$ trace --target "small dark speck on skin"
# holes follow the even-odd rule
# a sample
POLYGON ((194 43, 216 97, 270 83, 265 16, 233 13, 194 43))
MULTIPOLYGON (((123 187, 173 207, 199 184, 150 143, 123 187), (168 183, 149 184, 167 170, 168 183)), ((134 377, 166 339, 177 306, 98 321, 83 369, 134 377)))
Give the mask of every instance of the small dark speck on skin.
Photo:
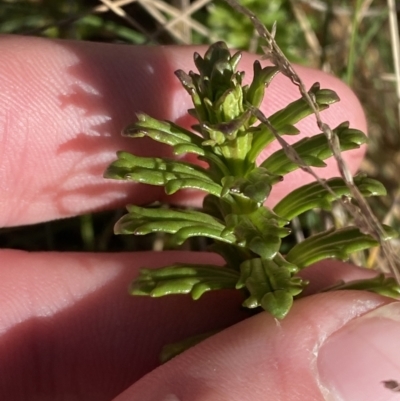
POLYGON ((400 392, 400 384, 398 381, 394 380, 385 380, 387 381, 382 381, 382 382, 386 388, 394 392, 400 392))

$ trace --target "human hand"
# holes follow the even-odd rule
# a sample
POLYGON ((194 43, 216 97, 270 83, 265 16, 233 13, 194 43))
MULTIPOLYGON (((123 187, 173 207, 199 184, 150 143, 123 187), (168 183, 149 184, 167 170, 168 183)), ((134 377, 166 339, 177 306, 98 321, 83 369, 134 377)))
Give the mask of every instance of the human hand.
MULTIPOLYGON (((235 292, 210 293, 194 303, 188 296, 153 299, 129 297, 127 287, 141 266, 156 267, 178 261, 215 262, 219 258, 211 254, 184 252, 113 254, 28 253, 2 250, 0 254, 0 398, 7 400, 131 400, 149 401, 286 400, 324 400, 321 388, 338 388, 329 399, 362 400, 389 400, 397 394, 385 388, 382 381, 400 379, 399 351, 394 341, 400 330, 392 320, 368 319, 368 327, 358 327, 356 317, 376 309, 384 312, 388 307, 396 317, 397 303, 378 309, 391 301, 374 294, 348 291, 316 295, 296 302, 289 316, 279 324, 264 312, 222 332, 156 370, 158 355, 162 346, 189 336, 238 323, 246 315, 237 308, 241 301, 235 292), (364 361, 350 353, 360 345, 364 361)), ((189 123, 185 113, 191 102, 173 74, 173 70, 192 68, 193 47, 148 48, 62 41, 56 42, 32 38, 5 37, 1 39, 0 118, 2 125, 0 132, 0 226, 13 226, 39 222, 134 203, 146 203, 156 200, 169 201, 159 188, 103 180, 102 173, 119 149, 130 150, 139 155, 163 155, 168 150, 145 139, 132 141, 119 136, 120 129, 134 119, 135 112, 143 111, 155 117, 189 123)), ((333 126, 348 119, 352 127, 367 130, 363 113, 354 95, 338 80, 313 70, 297 68, 307 85, 320 81, 322 87, 333 88, 343 100, 324 112, 325 120, 333 126)), ((368 274, 339 262, 322 262, 304 272, 324 286, 340 278, 353 279, 368 274)), ((268 112, 279 108, 298 95, 293 85, 282 77, 277 77, 269 90, 263 109, 268 112)), ((312 179, 297 170, 288 176, 271 198, 273 203, 295 187, 312 179)), ((174 197, 174 203, 198 205, 202 195, 186 192, 174 197)), ((318 132, 311 116, 297 125, 305 136, 318 132)), ((358 150, 343 154, 355 172, 364 151, 358 150)), ((250 75, 254 56, 245 56, 242 66, 250 75)), ((333 160, 321 174, 336 175, 333 160)))

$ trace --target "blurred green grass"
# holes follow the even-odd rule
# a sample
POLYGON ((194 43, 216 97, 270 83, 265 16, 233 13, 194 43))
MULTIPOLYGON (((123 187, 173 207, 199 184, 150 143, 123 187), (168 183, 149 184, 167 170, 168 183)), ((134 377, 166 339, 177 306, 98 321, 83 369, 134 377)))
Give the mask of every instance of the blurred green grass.
MULTIPOLYGON (((345 80, 359 96, 368 118, 370 142, 363 168, 369 175, 383 182, 388 190, 388 196, 374 201, 372 206, 380 219, 390 220, 396 229, 400 229, 398 199, 400 161, 399 124, 396 91, 396 81, 393 72, 393 54, 391 46, 387 3, 383 0, 370 1, 362 0, 346 1, 326 0, 241 0, 269 29, 275 21, 277 25, 276 41, 290 60, 297 63, 322 69, 345 80)), ((0 33, 13 34, 114 43, 140 44, 207 43, 216 40, 225 40, 231 47, 262 53, 261 44, 249 21, 229 8, 223 1, 199 0, 141 0, 115 0, 111 1, 89 0, 1 0, 0 5, 0 33), (113 11, 106 4, 114 4, 113 11)), ((107 251, 159 249, 160 238, 154 237, 137 238, 117 237, 112 234, 112 226, 123 210, 117 210, 29 226, 0 229, 0 247, 30 250, 89 251, 107 251)), ((314 213, 300 218, 300 229, 307 235, 317 229, 322 223, 333 224, 338 221, 339 216, 314 213)), ((201 242, 195 242, 189 246, 201 249, 201 242)))

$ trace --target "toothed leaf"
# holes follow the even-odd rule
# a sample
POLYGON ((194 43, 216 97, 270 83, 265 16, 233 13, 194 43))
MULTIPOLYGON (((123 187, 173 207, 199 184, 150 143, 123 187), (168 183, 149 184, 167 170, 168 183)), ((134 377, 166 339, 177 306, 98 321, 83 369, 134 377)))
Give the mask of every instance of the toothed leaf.
POLYGON ((236 239, 234 235, 225 233, 223 232, 225 231, 214 227, 210 227, 203 224, 198 224, 196 225, 190 225, 184 226, 176 232, 176 234, 172 237, 172 241, 177 245, 181 245, 189 238, 197 236, 201 236, 210 238, 215 240, 232 244, 234 243, 236 239))
MULTIPOLYGON (((269 117, 269 121, 277 132, 281 135, 291 134, 291 132, 285 131, 285 126, 292 126, 309 115, 313 113, 313 111, 305 100, 302 98, 291 103, 274 114, 269 117)), ((275 138, 272 132, 265 125, 261 125, 259 131, 254 137, 252 148, 248 155, 250 161, 255 161, 258 156, 267 145, 272 142, 275 138)), ((339 101, 339 98, 334 91, 327 89, 320 89, 319 84, 317 83, 312 86, 309 92, 315 99, 321 111, 329 107, 329 105, 339 101)), ((299 132, 294 131, 295 134, 299 132)))
POLYGON ((234 244, 230 244, 221 242, 216 242, 207 249, 210 251, 218 254, 223 257, 226 263, 226 266, 232 269, 239 271, 240 265, 242 262, 250 257, 251 253, 250 251, 242 247, 240 247, 234 244))
POLYGON ((188 163, 166 159, 156 158, 138 157, 126 152, 117 152, 118 159, 109 166, 104 175, 106 178, 110 178, 124 180, 130 180, 147 184, 160 186, 161 185, 165 186, 166 192, 171 195, 180 189, 191 188, 202 190, 218 196, 221 193, 222 187, 214 182, 209 172, 201 167, 188 163))
MULTIPOLYGON (((324 160, 332 156, 332 152, 328 144, 327 137, 323 134, 319 134, 312 137, 304 138, 292 145, 294 149, 307 165, 317 167, 325 167, 324 160)), ((268 157, 260 166, 267 169, 273 174, 284 175, 299 168, 299 165, 288 157, 282 148, 268 157)), ((338 126, 334 131, 337 135, 340 142, 340 147, 341 151, 346 151, 352 149, 359 148, 361 144, 365 143, 366 137, 362 132, 354 129, 349 129, 347 122, 338 126)))
POLYGON ((260 62, 256 61, 253 65, 253 80, 246 92, 246 100, 254 106, 259 107, 264 96, 265 89, 273 79, 277 75, 279 71, 278 67, 274 66, 269 66, 262 68, 260 62))
MULTIPOLYGON (((329 186, 336 196, 331 193, 318 182, 314 182, 299 188, 291 192, 274 207, 274 212, 283 218, 290 220, 303 213, 314 208, 321 208, 325 210, 330 210, 334 200, 339 198, 344 195, 351 196, 350 190, 342 178, 333 178, 326 181, 326 185, 329 186)), ((382 196, 386 195, 386 191, 383 185, 377 181, 362 175, 354 177, 354 183, 358 188, 363 196, 382 196)))
POLYGON ((219 197, 221 193, 222 187, 218 185, 213 182, 195 178, 183 178, 179 179, 172 179, 165 183, 165 190, 168 195, 173 194, 182 189, 195 189, 203 191, 214 195, 219 197))
POLYGON ((263 203, 267 198, 274 184, 282 180, 281 176, 270 174, 269 171, 263 168, 254 168, 246 177, 236 177, 230 176, 226 177, 222 180, 223 186, 221 196, 223 196, 229 192, 233 194, 240 194, 251 199, 252 200, 257 203, 263 203))
POLYGON ((115 234, 126 234, 145 235, 154 232, 164 232, 173 234, 185 227, 190 227, 202 225, 205 230, 212 228, 220 232, 226 227, 217 219, 202 212, 187 210, 180 210, 156 208, 152 209, 132 205, 127 207, 129 213, 125 215, 116 223, 115 230, 115 234))
POLYGON ((392 277, 387 277, 383 274, 380 274, 375 277, 368 279, 357 280, 344 283, 340 283, 329 288, 323 291, 350 290, 363 290, 376 293, 380 295, 396 299, 400 299, 400 286, 396 279, 392 277))
POLYGON ((235 288, 239 275, 236 271, 219 266, 213 265, 191 264, 176 264, 156 269, 140 269, 139 277, 132 283, 129 290, 132 295, 159 297, 174 294, 186 294, 190 293, 193 299, 199 299, 205 292, 213 290, 235 288))
POLYGON ((276 255, 280 248, 282 238, 290 234, 290 230, 282 226, 282 220, 278 218, 271 218, 272 212, 267 212, 267 209, 261 208, 262 212, 257 211, 253 213, 245 215, 240 215, 234 214, 228 215, 226 219, 227 231, 232 229, 237 239, 237 245, 249 248, 250 250, 259 255, 264 259, 272 259, 276 255))
POLYGON ((122 135, 135 138, 138 137, 148 136, 154 140, 163 143, 173 146, 180 144, 187 144, 191 143, 197 145, 201 145, 201 138, 189 131, 183 128, 178 125, 168 121, 160 121, 149 116, 143 113, 137 115, 138 121, 127 126, 124 130, 122 135))
MULTIPOLYGON (((352 226, 334 230, 334 228, 329 230, 312 236, 293 247, 286 256, 287 261, 296 265, 301 269, 321 260, 333 258, 342 260, 346 260, 351 253, 379 245, 377 241, 369 235, 361 233, 358 228, 352 226)), ((384 228, 387 233, 387 238, 394 234, 391 228, 386 226, 384 228)))
POLYGON ((241 271, 241 275, 236 287, 238 289, 246 287, 251 295, 244 301, 243 306, 250 308, 255 308, 260 306, 278 319, 283 319, 289 311, 293 303, 293 297, 300 293, 308 282, 298 277, 293 276, 298 270, 297 266, 289 263, 279 254, 272 260, 268 260, 257 258, 244 261, 240 267, 241 271))

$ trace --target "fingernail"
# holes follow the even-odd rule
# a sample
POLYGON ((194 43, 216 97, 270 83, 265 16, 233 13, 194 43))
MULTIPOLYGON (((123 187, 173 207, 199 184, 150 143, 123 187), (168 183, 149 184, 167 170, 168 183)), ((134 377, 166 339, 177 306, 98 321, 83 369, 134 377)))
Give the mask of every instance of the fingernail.
POLYGON ((400 303, 396 302, 381 307, 351 321, 338 331, 331 335, 321 347, 318 354, 317 365, 319 377, 319 384, 326 401, 395 401, 400 400, 400 303))

